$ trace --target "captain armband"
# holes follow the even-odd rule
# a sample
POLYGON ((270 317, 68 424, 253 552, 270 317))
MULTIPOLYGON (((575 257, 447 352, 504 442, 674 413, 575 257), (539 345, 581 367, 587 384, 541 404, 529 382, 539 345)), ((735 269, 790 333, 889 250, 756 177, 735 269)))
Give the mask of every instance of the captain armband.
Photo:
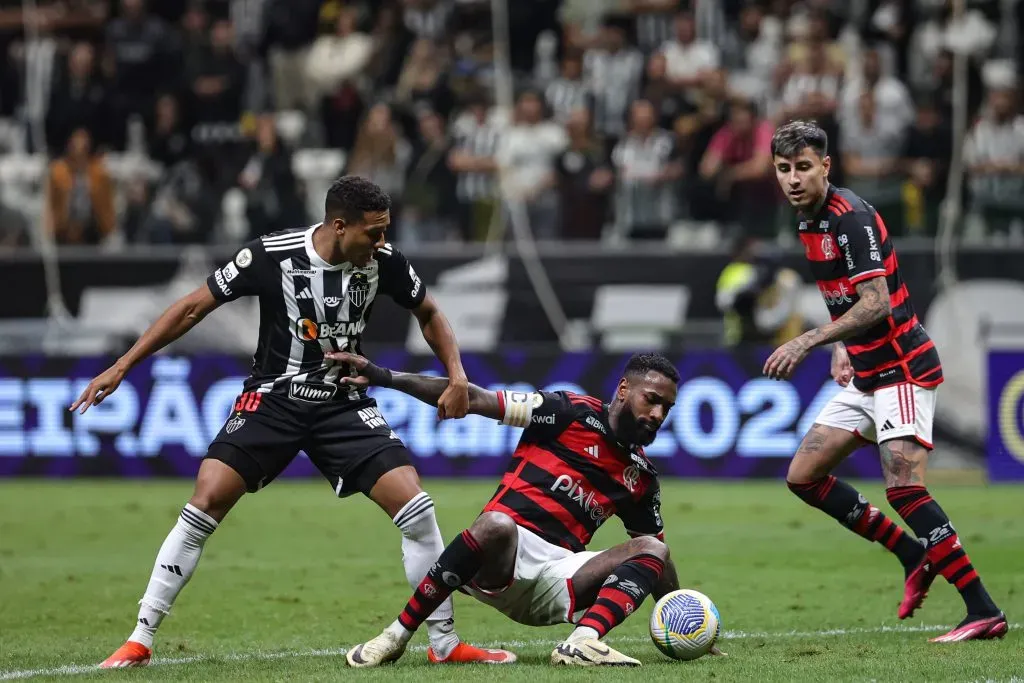
POLYGON ((531 422, 533 411, 544 403, 544 396, 536 392, 523 392, 503 390, 498 392, 499 403, 502 409, 502 416, 500 423, 505 425, 517 427, 527 427, 531 422))

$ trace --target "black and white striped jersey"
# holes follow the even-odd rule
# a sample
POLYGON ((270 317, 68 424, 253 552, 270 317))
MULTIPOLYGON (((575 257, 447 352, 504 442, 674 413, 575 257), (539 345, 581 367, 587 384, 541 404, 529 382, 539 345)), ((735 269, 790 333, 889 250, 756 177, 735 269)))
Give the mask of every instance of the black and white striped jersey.
POLYGON ((261 318, 258 343, 251 372, 244 385, 244 391, 284 393, 294 399, 315 402, 359 399, 360 393, 340 388, 336 381, 350 371, 348 367, 325 358, 323 353, 334 350, 346 350, 359 353, 362 334, 378 295, 385 294, 406 309, 415 309, 425 298, 426 288, 403 254, 388 244, 376 251, 374 260, 362 268, 349 263, 332 265, 321 258, 313 249, 312 234, 317 226, 276 232, 248 242, 233 259, 210 275, 206 284, 219 302, 229 302, 243 296, 259 296, 261 318))

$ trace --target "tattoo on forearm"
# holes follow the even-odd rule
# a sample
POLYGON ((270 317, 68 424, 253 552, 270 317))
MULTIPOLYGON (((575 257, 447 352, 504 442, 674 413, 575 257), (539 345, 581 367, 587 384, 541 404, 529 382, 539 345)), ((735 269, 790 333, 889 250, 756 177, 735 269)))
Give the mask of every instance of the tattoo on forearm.
POLYGON ((923 485, 927 456, 927 451, 917 443, 906 440, 898 439, 880 444, 879 449, 887 487, 923 485))
POLYGON ((885 277, 879 276, 856 284, 859 300, 840 318, 822 327, 811 331, 806 334, 816 346, 842 340, 865 330, 885 319, 891 310, 888 288, 885 277))

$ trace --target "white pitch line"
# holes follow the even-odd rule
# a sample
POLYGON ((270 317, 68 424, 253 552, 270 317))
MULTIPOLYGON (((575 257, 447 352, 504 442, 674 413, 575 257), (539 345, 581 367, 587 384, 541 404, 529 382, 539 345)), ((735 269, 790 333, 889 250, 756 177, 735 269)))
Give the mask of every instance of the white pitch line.
MULTIPOLYGON (((912 633, 935 632, 952 629, 953 625, 935 625, 895 626, 882 625, 875 627, 839 628, 810 631, 756 632, 733 631, 723 633, 720 637, 727 640, 806 638, 887 633, 912 633)), ((199 655, 190 657, 154 659, 149 666, 156 667, 206 662, 266 661, 284 659, 310 657, 337 656, 345 654, 346 648, 266 652, 257 651, 232 653, 217 655, 199 655)), ((22 679, 38 676, 70 676, 96 672, 98 668, 94 665, 69 665, 53 668, 0 671, 0 681, 22 679)), ((530 640, 503 640, 479 646, 518 648, 556 645, 561 641, 546 639, 530 640)), ((628 636, 618 638, 614 637, 607 639, 614 643, 641 643, 650 640, 645 637, 628 636)), ((412 647, 411 651, 423 652, 427 647, 421 645, 412 647)), ((1022 624, 1010 624, 1013 629, 1021 628, 1022 624)))

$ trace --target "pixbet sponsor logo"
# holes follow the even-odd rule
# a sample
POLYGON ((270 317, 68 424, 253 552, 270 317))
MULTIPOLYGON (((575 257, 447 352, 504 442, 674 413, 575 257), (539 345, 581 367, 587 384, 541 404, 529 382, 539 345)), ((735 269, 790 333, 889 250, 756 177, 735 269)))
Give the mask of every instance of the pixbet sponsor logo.
POLYGON ((607 518, 607 511, 595 501, 596 495, 594 491, 588 491, 579 480, 575 480, 571 477, 563 474, 557 477, 550 490, 554 492, 565 492, 572 501, 578 504, 591 519, 600 522, 607 518))
POLYGON ((845 282, 839 282, 834 289, 829 290, 826 286, 819 283, 818 287, 826 304, 830 306, 840 305, 846 303, 852 304, 853 300, 850 296, 850 292, 845 282))

